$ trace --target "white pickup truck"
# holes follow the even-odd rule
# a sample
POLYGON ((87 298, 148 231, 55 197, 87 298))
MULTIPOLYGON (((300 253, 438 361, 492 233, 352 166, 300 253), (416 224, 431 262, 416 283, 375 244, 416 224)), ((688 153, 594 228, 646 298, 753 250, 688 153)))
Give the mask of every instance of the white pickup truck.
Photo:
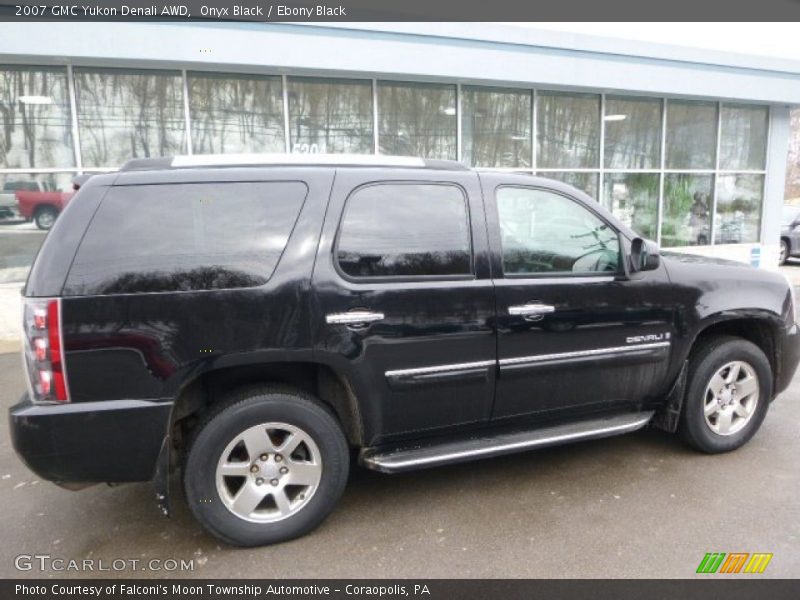
POLYGON ((44 191, 41 183, 34 180, 7 180, 3 185, 0 195, 0 218, 7 218, 19 215, 15 194, 17 190, 32 191, 44 191))

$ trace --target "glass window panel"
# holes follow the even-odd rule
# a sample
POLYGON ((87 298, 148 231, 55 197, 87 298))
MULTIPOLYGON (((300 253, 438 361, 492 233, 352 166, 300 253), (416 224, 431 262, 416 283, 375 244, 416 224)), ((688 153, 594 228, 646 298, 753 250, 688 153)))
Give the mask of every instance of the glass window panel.
POLYGON ((790 201, 800 201, 800 108, 795 108, 790 111, 789 124, 789 143, 785 181, 785 198, 790 201))
POLYGON ((202 183, 114 187, 106 194, 85 235, 78 250, 65 287, 65 293, 74 295, 177 291, 247 287, 262 285, 270 278, 288 241, 305 199, 308 188, 303 182, 271 182, 202 183))
POLYGON ((424 158, 443 159, 456 159, 457 152, 456 89, 455 85, 392 82, 380 81, 378 85, 379 145, 381 154, 419 156, 424 158))
POLYGON ((782 211, 782 216, 781 223, 783 227, 793 227, 800 223, 800 205, 794 205, 784 204, 782 211))
POLYGON ((552 192, 525 188, 504 187, 497 190, 497 203, 503 255, 503 270, 507 274, 554 273, 560 272, 577 273, 616 272, 619 266, 619 245, 617 233, 599 218, 577 202, 552 192))
POLYGON ((605 104, 605 139, 604 160, 606 168, 619 169, 649 169, 660 168, 660 154, 662 123, 662 101, 658 99, 607 96, 605 104))
POLYGON ((661 246, 668 247, 706 245, 710 243, 711 208, 713 200, 713 176, 692 174, 666 174, 664 188, 664 212, 661 235, 661 246))
POLYGON ((55 218, 72 196, 72 173, 24 174, 0 174, 0 283, 19 282, 25 281, 30 267, 47 232, 38 228, 35 221, 38 211, 48 211, 55 218))
POLYGON ((644 173, 606 173, 604 177, 604 205, 620 220, 643 237, 654 240, 657 236, 658 202, 660 181, 658 174, 644 173))
POLYGON ((182 92, 182 79, 178 73, 167 72, 83 69, 75 68, 74 73, 80 141, 83 165, 90 167, 116 167, 130 159, 154 156, 166 156, 185 153, 185 119, 182 92))
POLYGON ((599 177, 598 173, 584 172, 541 171, 538 171, 536 175, 557 180, 569 184, 585 193, 596 200, 598 199, 598 183, 599 177))
POLYGON ((465 195, 461 189, 452 185, 418 184, 381 184, 361 188, 348 199, 339 235, 336 260, 343 271, 352 277, 421 276, 440 276, 469 275, 471 271, 471 241, 465 195))
POLYGON ((193 152, 201 153, 285 152, 282 88, 281 78, 277 76, 231 76, 193 73, 188 75, 187 83, 189 96, 193 152))
POLYGON ((756 243, 760 241, 760 228, 763 197, 764 177, 760 175, 740 174, 738 175, 720 175, 717 180, 717 192, 716 211, 714 223, 715 232, 714 239, 716 244, 756 243))
POLYGON ((462 90, 462 162, 470 166, 487 167, 531 168, 531 92, 488 88, 473 88, 464 86, 462 90))
POLYGON ((717 120, 717 103, 676 100, 667 100, 666 162, 668 169, 713 169, 715 165, 717 120))
POLYGON ((572 94, 553 92, 538 92, 537 98, 537 165, 541 168, 599 168, 600 132, 600 96, 589 94, 572 94))
POLYGON ((373 126, 372 86, 370 81, 360 80, 308 78, 288 78, 289 123, 291 151, 303 153, 349 153, 370 154, 374 151, 373 126))
POLYGON ((66 167, 75 165, 66 69, 45 69, 38 67, 4 67, 0 71, 0 168, 31 168, 66 167))
POLYGON ((764 170, 766 165, 766 154, 768 123, 768 108, 763 106, 723 105, 721 117, 720 168, 731 170, 764 170))

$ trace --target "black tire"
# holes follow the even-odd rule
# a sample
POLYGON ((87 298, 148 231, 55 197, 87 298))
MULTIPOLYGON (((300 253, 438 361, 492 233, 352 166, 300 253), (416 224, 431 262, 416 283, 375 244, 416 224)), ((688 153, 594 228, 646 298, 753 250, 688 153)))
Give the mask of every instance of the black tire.
POLYGON ((183 469, 183 483, 186 500, 194 516, 209 533, 229 544, 239 546, 256 546, 276 543, 302 536, 317 527, 332 510, 343 492, 348 479, 349 465, 349 448, 341 427, 332 413, 315 398, 291 388, 275 386, 261 386, 242 389, 232 394, 219 406, 211 410, 197 427, 185 458, 183 469), (279 521, 265 523, 249 521, 235 514, 225 504, 217 488, 216 479, 217 465, 228 444, 245 430, 256 425, 272 422, 281 422, 297 427, 311 437, 321 455, 322 471, 318 486, 302 508, 279 521))
POLYGON ((51 229, 59 213, 57 209, 49 206, 45 206, 38 209, 35 214, 34 220, 38 228, 45 231, 51 229))
POLYGON ((779 265, 785 265, 790 255, 789 244, 785 239, 781 239, 780 244, 779 265))
POLYGON ((763 351, 754 344, 744 339, 732 336, 716 336, 701 341, 692 352, 689 365, 686 394, 680 418, 679 431, 686 442, 698 451, 712 454, 727 452, 737 449, 749 441, 758 430, 766 415, 772 395, 773 378, 770 363, 763 351), (739 431, 726 435, 716 434, 707 423, 704 414, 706 390, 714 374, 728 363, 734 361, 741 361, 751 366, 757 378, 759 387, 758 400, 751 417, 739 431))

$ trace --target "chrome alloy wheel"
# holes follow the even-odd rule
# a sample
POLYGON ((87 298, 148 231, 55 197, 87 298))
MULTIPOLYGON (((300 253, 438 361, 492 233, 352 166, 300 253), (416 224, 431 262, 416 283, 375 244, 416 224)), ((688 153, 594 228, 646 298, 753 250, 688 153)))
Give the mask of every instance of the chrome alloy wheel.
POLYGON ((240 518, 250 522, 265 523, 278 521, 294 515, 307 505, 319 486, 322 473, 322 464, 320 451, 311 436, 297 427, 284 423, 272 422, 250 427, 234 438, 223 451, 216 469, 216 485, 219 496, 228 510, 240 518))
POLYGON ((754 414, 759 400, 759 385, 758 378, 752 366, 742 361, 733 361, 722 366, 712 377, 706 389, 704 401, 704 410, 705 422, 712 431, 719 435, 732 435, 740 431, 750 420, 754 414))

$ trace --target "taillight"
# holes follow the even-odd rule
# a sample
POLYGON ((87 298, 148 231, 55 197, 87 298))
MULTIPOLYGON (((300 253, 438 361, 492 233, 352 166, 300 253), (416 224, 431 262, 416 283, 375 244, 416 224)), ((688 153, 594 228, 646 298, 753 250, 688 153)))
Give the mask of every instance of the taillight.
POLYGON ((61 327, 61 303, 59 299, 40 299, 24 298, 23 332, 23 359, 27 375, 29 391, 33 400, 39 402, 69 402, 69 394, 65 369, 61 327))

